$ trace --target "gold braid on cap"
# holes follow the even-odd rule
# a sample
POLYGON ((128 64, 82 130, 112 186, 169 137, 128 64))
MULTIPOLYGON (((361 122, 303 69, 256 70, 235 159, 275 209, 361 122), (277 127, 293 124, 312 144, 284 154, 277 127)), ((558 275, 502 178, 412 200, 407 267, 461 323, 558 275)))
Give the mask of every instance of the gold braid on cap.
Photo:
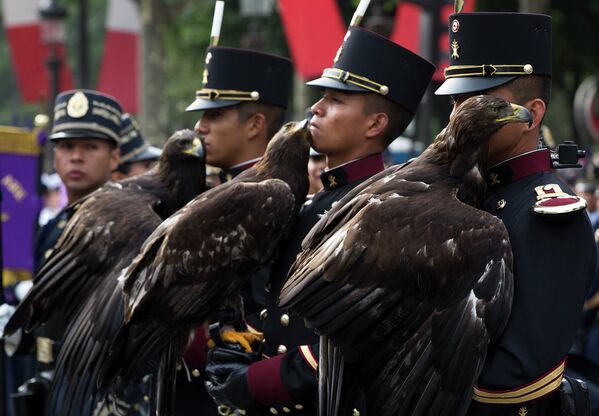
POLYGON ((532 64, 518 65, 484 64, 482 65, 459 65, 447 67, 444 71, 445 78, 463 77, 470 76, 483 76, 490 77, 488 76, 519 75, 531 75, 533 72, 532 64))
POLYGON ((326 68, 323 72, 322 77, 334 79, 346 83, 352 84, 373 92, 383 95, 389 95, 389 87, 385 85, 380 84, 365 77, 354 74, 353 73, 336 68, 326 68))
POLYGON ((196 94, 196 99, 219 100, 224 100, 247 101, 257 101, 260 97, 260 93, 257 91, 248 92, 244 91, 232 90, 224 90, 216 89, 204 88, 197 91, 196 94))

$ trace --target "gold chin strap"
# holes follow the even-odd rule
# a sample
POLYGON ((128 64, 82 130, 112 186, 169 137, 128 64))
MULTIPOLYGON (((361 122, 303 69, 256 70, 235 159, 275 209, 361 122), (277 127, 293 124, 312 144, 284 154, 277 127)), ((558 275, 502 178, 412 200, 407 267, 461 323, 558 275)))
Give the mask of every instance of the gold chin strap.
POLYGON ((247 91, 229 90, 225 90, 204 88, 201 90, 196 91, 196 98, 198 99, 217 100, 215 99, 224 100, 247 101, 256 101, 260 99, 260 93, 257 91, 245 92, 247 91))
POLYGON ((323 72, 322 77, 334 79, 346 83, 352 84, 368 90, 385 96, 389 94, 389 87, 385 85, 380 84, 365 77, 354 74, 353 73, 336 68, 326 68, 323 72))
POLYGON ((484 65, 460 65, 450 66, 444 70, 445 79, 457 77, 478 76, 483 76, 488 77, 492 76, 515 75, 530 75, 534 72, 531 64, 517 65, 482 64, 484 65))

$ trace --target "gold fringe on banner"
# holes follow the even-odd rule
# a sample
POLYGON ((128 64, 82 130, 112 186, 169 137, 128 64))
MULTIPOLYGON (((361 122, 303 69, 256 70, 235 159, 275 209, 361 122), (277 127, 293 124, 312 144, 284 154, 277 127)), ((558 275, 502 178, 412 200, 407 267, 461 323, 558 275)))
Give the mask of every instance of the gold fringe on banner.
POLYGON ((32 274, 30 270, 16 269, 8 269, 4 268, 2 273, 3 283, 3 287, 14 286, 15 284, 25 280, 28 280, 32 278, 32 274))
POLYGON ((30 155, 39 155, 41 149, 39 145, 38 146, 37 134, 27 130, 13 127, 1 126, 0 129, 0 152, 3 153, 30 155))

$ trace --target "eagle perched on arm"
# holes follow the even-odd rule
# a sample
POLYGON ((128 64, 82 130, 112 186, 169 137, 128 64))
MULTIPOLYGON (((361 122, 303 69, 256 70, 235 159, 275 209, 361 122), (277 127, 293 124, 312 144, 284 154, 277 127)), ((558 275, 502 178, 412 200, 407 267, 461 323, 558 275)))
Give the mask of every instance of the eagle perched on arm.
MULTIPOLYGON (((162 354, 160 367, 172 366, 181 355, 192 329, 202 324, 224 304, 237 302, 241 286, 251 274, 272 259, 278 244, 290 230, 308 191, 308 178, 307 169, 309 150, 307 122, 286 124, 270 141, 264 156, 258 163, 231 181, 205 192, 163 223, 145 242, 141 252, 121 278, 125 301, 124 322, 112 345, 112 351, 100 383, 107 386, 117 378, 127 380, 138 374, 154 370, 158 354, 162 354), (165 362, 165 354, 171 357, 165 362)), ((168 379, 172 369, 166 369, 164 377, 168 379)))
POLYGON ((76 202, 77 209, 51 254, 35 277, 32 289, 19 305, 5 328, 4 335, 10 335, 20 328, 31 331, 43 323, 64 307, 63 325, 70 321, 78 309, 98 284, 113 270, 126 267, 137 252, 145 239, 163 219, 167 217, 205 189, 205 166, 203 145, 191 130, 182 130, 174 133, 166 143, 158 165, 148 173, 115 183, 109 182, 83 199, 76 202))
POLYGON ((512 293, 512 256, 507 231, 499 219, 481 210, 487 188, 481 173, 485 171, 489 138, 504 125, 515 122, 532 122, 531 114, 524 108, 490 96, 476 96, 468 99, 454 112, 448 125, 422 155, 408 164, 383 171, 340 200, 316 225, 306 237, 280 296, 280 306, 297 312, 320 336, 319 414, 331 416, 351 414, 357 396, 363 394, 367 413, 380 416, 403 415, 463 415, 469 406, 473 385, 483 366, 487 345, 501 334, 510 312, 512 293))

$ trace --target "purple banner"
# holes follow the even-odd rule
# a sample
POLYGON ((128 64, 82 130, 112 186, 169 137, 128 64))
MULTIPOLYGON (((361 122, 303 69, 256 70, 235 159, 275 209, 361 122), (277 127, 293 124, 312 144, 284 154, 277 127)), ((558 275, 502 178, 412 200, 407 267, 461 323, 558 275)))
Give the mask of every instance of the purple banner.
POLYGON ((2 231, 3 265, 3 284, 5 288, 13 285, 18 281, 31 278, 33 266, 33 250, 37 221, 41 205, 41 200, 37 193, 38 181, 38 160, 40 148, 38 144, 37 134, 23 129, 8 127, 0 127, 0 189, 2 193, 1 209, 2 231))

